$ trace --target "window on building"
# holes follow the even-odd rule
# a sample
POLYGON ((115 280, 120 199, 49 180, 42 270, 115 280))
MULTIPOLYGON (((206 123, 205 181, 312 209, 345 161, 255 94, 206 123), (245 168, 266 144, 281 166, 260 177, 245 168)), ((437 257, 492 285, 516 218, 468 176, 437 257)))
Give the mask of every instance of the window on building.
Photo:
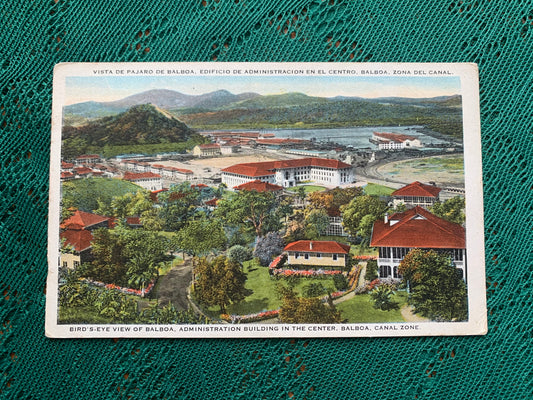
POLYGON ((64 261, 62 265, 63 265, 63 268, 67 268, 68 266, 68 262, 64 261))
POLYGON ((304 254, 304 259, 307 260, 309 259, 309 254, 307 253, 304 254))
POLYGON ((382 265, 384 266, 380 266, 379 271, 379 277, 382 278, 387 278, 391 276, 391 267, 387 265, 382 265))
POLYGON ((333 254, 332 257, 333 261, 337 261, 338 259, 338 255, 337 254, 333 254))
POLYGON ((79 261, 74 261, 73 266, 74 264, 74 268, 76 268, 80 265, 79 261))

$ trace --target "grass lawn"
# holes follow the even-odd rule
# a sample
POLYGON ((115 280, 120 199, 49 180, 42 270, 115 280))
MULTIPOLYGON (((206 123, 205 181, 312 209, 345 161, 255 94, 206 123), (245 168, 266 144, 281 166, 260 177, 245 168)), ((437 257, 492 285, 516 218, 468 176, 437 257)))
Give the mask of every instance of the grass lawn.
POLYGON ((388 196, 393 192, 396 190, 385 186, 372 183, 368 183, 364 188, 364 192, 366 195, 381 196, 388 196))
POLYGON ((377 256, 379 253, 377 249, 375 248, 358 245, 352 245, 351 248, 351 254, 356 255, 354 256, 362 255, 366 255, 377 256))
MULTIPOLYGON (((288 284, 287 280, 283 278, 277 280, 271 278, 266 267, 257 266, 252 260, 244 263, 243 268, 248 277, 246 284, 246 288, 252 292, 241 303, 228 306, 227 309, 228 314, 237 314, 242 315, 260 312, 264 310, 271 310, 278 309, 281 305, 281 299, 278 298, 278 292, 276 286, 279 284, 288 284)), ((333 278, 322 279, 306 278, 294 278, 295 285, 294 290, 301 294, 303 287, 311 283, 321 283, 328 291, 332 292, 336 291, 333 282, 333 278)), ((213 306, 208 309, 207 313, 215 317, 219 317, 220 311, 218 306, 213 306)))
POLYGON ((300 186, 296 186, 288 188, 287 190, 294 192, 297 192, 297 190, 299 187, 303 187, 305 189, 305 193, 309 193, 318 191, 322 191, 326 190, 326 188, 321 186, 313 185, 298 185, 300 186))
MULTIPOLYGON (((341 312, 342 319, 347 319, 348 323, 373 323, 396 322, 405 322, 399 310, 386 311, 382 311, 374 308, 369 294, 361 294, 355 296, 352 298, 336 305, 337 309, 341 312)), ((398 292, 393 296, 393 300, 399 303, 400 308, 407 302, 407 293, 403 292, 398 292)))

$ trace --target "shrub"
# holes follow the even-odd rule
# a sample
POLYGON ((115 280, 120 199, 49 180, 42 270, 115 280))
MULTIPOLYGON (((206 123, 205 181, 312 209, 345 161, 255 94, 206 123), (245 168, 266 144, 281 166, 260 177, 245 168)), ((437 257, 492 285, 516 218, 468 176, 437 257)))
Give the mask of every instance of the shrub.
POLYGON ((377 260, 368 260, 367 263, 366 271, 365 276, 365 280, 370 281, 372 281, 378 278, 378 269, 377 260))
POLYGON ((239 245, 235 245, 228 249, 227 254, 228 259, 238 262, 241 264, 246 261, 252 259, 252 250, 246 247, 239 245))
POLYGON ((348 282, 345 276, 341 274, 338 274, 333 276, 333 280, 335 287, 338 291, 343 291, 347 289, 348 287, 348 282))

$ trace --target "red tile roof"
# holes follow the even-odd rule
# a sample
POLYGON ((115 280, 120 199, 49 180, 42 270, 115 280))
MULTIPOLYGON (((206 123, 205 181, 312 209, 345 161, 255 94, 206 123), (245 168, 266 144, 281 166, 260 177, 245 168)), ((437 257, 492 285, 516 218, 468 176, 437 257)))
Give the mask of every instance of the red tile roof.
POLYGON ((421 207, 417 206, 410 210, 392 215, 387 223, 381 220, 374 223, 370 247, 395 247, 418 248, 449 248, 462 249, 466 248, 465 230, 461 225, 449 222, 434 215, 421 207))
POLYGON ((67 171, 65 172, 61 172, 61 179, 73 178, 75 175, 72 173, 67 171))
POLYGON ((348 254, 350 250, 350 246, 333 241, 320 241, 300 240, 300 241, 289 243, 284 249, 284 251, 296 251, 318 253, 344 254, 348 254))
POLYGON ((199 148, 202 149, 207 149, 220 148, 220 145, 215 143, 213 144, 203 144, 199 145, 199 148))
POLYGON ((80 252, 87 249, 91 247, 91 243, 93 239, 93 235, 92 235, 91 231, 85 230, 70 230, 70 229, 60 233, 60 238, 65 240, 63 244, 73 246, 76 251, 80 252))
POLYGON ((412 183, 397 190, 392 193, 392 196, 410 196, 429 197, 433 197, 433 198, 437 197, 441 190, 442 189, 435 186, 423 184, 417 181, 412 183))
POLYGON ((304 158, 300 159, 296 159, 277 161, 260 162, 236 164, 226 168, 221 171, 253 177, 266 176, 274 175, 274 171, 278 169, 312 166, 334 169, 339 169, 350 168, 352 165, 334 159, 314 158, 304 158))
POLYGON ((214 198, 205 202, 205 205, 210 206, 216 207, 219 200, 220 199, 214 198))
POLYGON ((374 131, 374 135, 387 140, 397 142, 403 142, 407 140, 411 140, 411 141, 416 139, 415 137, 402 134, 389 133, 375 132, 374 131))
POLYGON ((74 164, 65 162, 66 161, 61 161, 61 168, 64 169, 72 169, 74 166, 74 164))
POLYGON ((76 211, 71 217, 67 219, 61 224, 61 228, 66 229, 84 229, 92 226, 109 220, 110 218, 99 215, 82 211, 76 211))
POLYGON ((140 219, 140 217, 126 217, 126 224, 131 225, 142 225, 142 223, 140 219))
POLYGON ((77 167, 73 170, 75 170, 76 174, 81 175, 85 175, 90 174, 95 172, 91 169, 86 167, 77 167))
POLYGON ((249 182, 233 187, 233 189, 238 190, 243 190, 252 191, 254 190, 258 192, 273 192, 283 190, 283 187, 281 186, 258 180, 253 181, 249 182))
POLYGON ((154 178, 161 178, 161 175, 151 172, 135 173, 129 172, 125 172, 123 179, 129 181, 133 181, 141 179, 154 178))

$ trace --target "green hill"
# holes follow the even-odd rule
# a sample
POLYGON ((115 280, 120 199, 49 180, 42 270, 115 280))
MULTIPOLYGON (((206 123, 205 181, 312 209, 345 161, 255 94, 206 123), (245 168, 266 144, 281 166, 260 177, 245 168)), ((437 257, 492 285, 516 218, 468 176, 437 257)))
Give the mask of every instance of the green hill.
POLYGON ((97 120, 91 121, 81 126, 64 126, 62 133, 62 151, 63 157, 67 159, 86 152, 96 152, 102 154, 103 148, 143 145, 153 149, 155 145, 163 144, 184 143, 195 139, 199 139, 197 134, 185 124, 167 112, 152 105, 135 106, 124 112, 114 116, 105 117, 97 120))

